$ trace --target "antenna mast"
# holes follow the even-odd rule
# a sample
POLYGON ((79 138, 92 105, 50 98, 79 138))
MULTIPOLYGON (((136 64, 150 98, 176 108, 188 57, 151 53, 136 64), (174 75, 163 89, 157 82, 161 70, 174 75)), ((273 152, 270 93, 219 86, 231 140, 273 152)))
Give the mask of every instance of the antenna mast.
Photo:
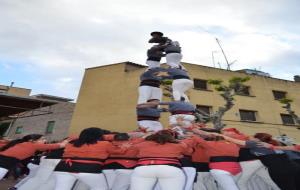
POLYGON ((231 70, 230 67, 232 63, 231 64, 229 63, 224 51, 221 45, 220 44, 219 40, 218 39, 217 37, 216 40, 222 52, 227 64, 227 70, 231 70))

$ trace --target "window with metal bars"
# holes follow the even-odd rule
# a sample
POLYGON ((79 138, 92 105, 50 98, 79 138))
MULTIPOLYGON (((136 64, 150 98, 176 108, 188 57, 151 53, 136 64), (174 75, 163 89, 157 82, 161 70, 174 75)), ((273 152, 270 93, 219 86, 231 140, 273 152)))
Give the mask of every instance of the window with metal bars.
POLYGON ((278 91, 274 90, 272 91, 273 93, 273 97, 274 95, 275 100, 279 100, 285 98, 286 98, 286 96, 287 92, 282 91, 278 91))
POLYGON ((256 121, 256 111, 248 110, 239 110, 240 116, 241 121, 256 121))
POLYGON ((292 116, 293 115, 285 114, 281 114, 280 113, 283 124, 290 125, 295 125, 295 122, 292 116))
POLYGON ((198 79, 194 79, 194 88, 198 90, 208 90, 207 80, 198 79))

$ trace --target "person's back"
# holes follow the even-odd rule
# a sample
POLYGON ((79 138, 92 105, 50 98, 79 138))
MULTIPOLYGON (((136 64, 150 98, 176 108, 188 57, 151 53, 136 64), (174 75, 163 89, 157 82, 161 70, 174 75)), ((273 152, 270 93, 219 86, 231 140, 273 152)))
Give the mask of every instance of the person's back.
POLYGON ((56 180, 56 185, 55 189, 61 189, 68 190, 72 189, 73 185, 77 179, 87 184, 90 189, 107 189, 107 183, 105 178, 102 172, 103 168, 104 160, 109 156, 110 152, 114 150, 112 143, 103 140, 106 133, 105 130, 98 128, 86 128, 80 133, 79 138, 75 140, 71 143, 66 146, 64 151, 63 158, 58 164, 55 169, 54 173, 56 180))
POLYGON ((0 155, 1 155, 18 158, 18 159, 22 160, 31 157, 37 150, 41 151, 60 148, 60 145, 58 144, 45 144, 29 142, 24 142, 19 144, 18 144, 1 152, 0 151, 0 155))
POLYGON ((162 79, 162 78, 155 75, 155 73, 161 72, 166 70, 164 68, 156 67, 157 68, 153 68, 146 71, 140 76, 140 80, 142 81, 147 80, 158 80, 158 81, 162 79))
POLYGON ((170 158, 178 158, 182 157, 184 153, 187 153, 191 151, 187 145, 180 143, 170 143, 160 144, 156 142, 150 141, 145 141, 135 146, 139 149, 139 153, 137 155, 138 158, 151 157, 170 158))
POLYGON ((189 76, 186 70, 185 70, 178 68, 168 68, 167 70, 169 75, 172 76, 173 79, 180 79, 184 78, 188 79, 189 77, 189 76))
POLYGON ((166 54, 171 53, 181 53, 181 48, 178 42, 172 42, 167 44, 165 49, 164 49, 166 53, 166 54))
POLYGON ((79 147, 77 147, 71 144, 68 144, 65 148, 64 152, 63 157, 74 157, 89 158, 93 158, 106 159, 107 158, 109 154, 109 150, 113 148, 113 146, 110 142, 106 141, 98 141, 97 143, 93 144, 85 144, 79 147))
POLYGON ((145 138, 145 142, 140 143, 135 146, 138 150, 137 156, 139 159, 136 167, 133 172, 131 179, 131 190, 152 190, 157 182, 157 180, 161 190, 183 190, 185 183, 185 176, 181 168, 179 157, 182 157, 185 153, 190 155, 192 149, 188 147, 186 143, 179 143, 175 138, 173 133, 167 130, 162 130, 145 138))
MULTIPOLYGON (((195 111, 195 106, 192 104, 188 102, 182 101, 175 101, 171 102, 165 103, 169 105, 169 111, 172 113, 180 111, 193 112, 195 111)), ((163 103, 160 105, 164 105, 165 104, 163 103)))

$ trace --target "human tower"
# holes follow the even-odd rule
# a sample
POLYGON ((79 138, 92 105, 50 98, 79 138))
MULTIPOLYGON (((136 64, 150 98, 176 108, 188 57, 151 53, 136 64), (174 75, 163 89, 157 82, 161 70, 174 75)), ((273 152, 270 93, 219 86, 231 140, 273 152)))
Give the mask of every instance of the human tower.
POLYGON ((137 117, 139 129, 146 132, 156 132, 163 129, 163 127, 159 120, 161 112, 167 111, 170 112, 169 123, 170 128, 178 132, 176 133, 182 134, 185 132, 185 128, 191 125, 195 119, 194 112, 195 114, 195 107, 191 104, 186 92, 193 87, 193 81, 191 80, 187 71, 181 63, 182 56, 181 49, 179 42, 170 39, 161 32, 156 31, 151 33, 152 38, 148 42, 154 44, 147 52, 147 58, 146 63, 148 67, 144 73, 140 77, 140 85, 138 90, 139 94, 137 106, 137 117), (170 102, 162 102, 162 90, 160 86, 161 82, 167 79, 172 80, 172 96, 174 101, 170 102), (164 56, 166 59, 167 68, 161 67, 161 60, 164 56), (168 109, 159 107, 161 105, 167 105, 168 109))

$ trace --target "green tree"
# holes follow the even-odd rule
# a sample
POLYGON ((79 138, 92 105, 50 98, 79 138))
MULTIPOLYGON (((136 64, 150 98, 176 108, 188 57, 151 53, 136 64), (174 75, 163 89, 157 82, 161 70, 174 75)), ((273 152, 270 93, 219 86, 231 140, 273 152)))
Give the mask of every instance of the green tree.
POLYGON ((225 105, 220 107, 219 107, 217 111, 211 114, 207 114, 202 112, 198 110, 198 119, 203 122, 206 122, 211 121, 213 124, 214 128, 219 130, 225 127, 226 126, 222 121, 224 114, 234 106, 234 96, 238 94, 243 95, 246 87, 244 83, 250 80, 250 77, 232 77, 228 82, 228 84, 224 84, 223 80, 209 80, 208 83, 214 86, 216 91, 220 92, 220 96, 225 100, 225 105))

